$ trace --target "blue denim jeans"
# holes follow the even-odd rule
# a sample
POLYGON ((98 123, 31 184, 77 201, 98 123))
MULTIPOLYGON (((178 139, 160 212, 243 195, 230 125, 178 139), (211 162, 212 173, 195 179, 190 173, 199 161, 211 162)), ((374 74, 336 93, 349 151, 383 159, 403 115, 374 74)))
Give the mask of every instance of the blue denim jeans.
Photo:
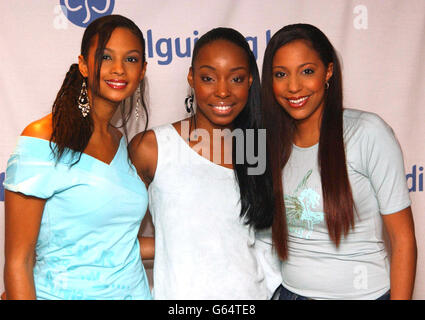
MULTIPOLYGON (((313 300, 313 299, 303 296, 297 294, 292 292, 281 285, 278 290, 278 299, 281 300, 313 300)), ((377 299, 375 300, 390 300, 390 293, 389 291, 377 299)))

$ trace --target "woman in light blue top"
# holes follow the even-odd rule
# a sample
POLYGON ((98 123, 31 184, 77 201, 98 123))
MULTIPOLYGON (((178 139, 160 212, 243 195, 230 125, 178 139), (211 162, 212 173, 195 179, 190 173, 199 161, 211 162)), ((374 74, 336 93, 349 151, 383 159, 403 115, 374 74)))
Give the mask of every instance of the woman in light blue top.
POLYGON ((147 257, 154 254, 143 249, 138 238, 139 227, 147 207, 147 190, 128 158, 125 136, 109 123, 121 102, 128 98, 132 104, 133 95, 139 87, 143 91, 143 80, 146 68, 144 38, 138 27, 129 19, 116 15, 96 19, 84 33, 78 65, 72 65, 57 96, 51 114, 31 124, 25 128, 8 163, 5 182, 6 244, 5 279, 6 297, 12 299, 151 299, 149 285, 140 255, 147 257))

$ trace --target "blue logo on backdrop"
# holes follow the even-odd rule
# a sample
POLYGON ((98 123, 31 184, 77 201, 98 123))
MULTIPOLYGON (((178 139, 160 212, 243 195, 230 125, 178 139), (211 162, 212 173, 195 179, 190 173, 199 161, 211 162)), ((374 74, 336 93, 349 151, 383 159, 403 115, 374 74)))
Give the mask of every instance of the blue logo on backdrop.
POLYGON ((60 0, 60 4, 63 11, 68 20, 74 24, 81 27, 86 27, 94 20, 102 16, 109 15, 112 13, 114 6, 115 0, 60 0))
POLYGON ((424 190, 423 169, 425 169, 421 166, 413 165, 412 168, 411 172, 406 175, 406 177, 409 189, 409 192, 421 192, 424 190))
POLYGON ((3 183, 5 179, 5 172, 1 172, 0 175, 0 201, 4 201, 4 188, 3 183))
MULTIPOLYGON (((148 58, 157 58, 157 63, 160 65, 167 65, 171 64, 174 58, 190 58, 193 50, 193 47, 198 39, 199 33, 196 29, 193 32, 193 36, 191 35, 185 38, 175 37, 177 38, 169 37, 164 37, 156 38, 152 28, 146 31, 146 46, 148 58)), ((265 41, 266 46, 271 37, 271 30, 266 30, 264 36, 247 36, 246 39, 250 46, 256 59, 258 58, 258 45, 260 41, 265 41)))

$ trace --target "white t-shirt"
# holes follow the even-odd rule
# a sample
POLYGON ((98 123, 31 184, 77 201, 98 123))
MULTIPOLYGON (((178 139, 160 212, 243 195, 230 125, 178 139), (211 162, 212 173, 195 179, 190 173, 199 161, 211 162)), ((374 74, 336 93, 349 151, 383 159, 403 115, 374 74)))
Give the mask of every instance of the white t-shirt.
POLYGON ((294 147, 290 158, 283 171, 283 185, 289 236, 288 242, 289 250, 289 258, 282 265, 283 286, 295 293, 315 299, 376 299, 388 291, 390 287, 389 262, 383 236, 383 225, 381 214, 389 214, 397 212, 411 205, 405 175, 402 152, 391 128, 376 114, 346 108, 343 115, 344 135, 348 173, 355 205, 355 225, 346 238, 342 237, 338 249, 330 239, 323 211, 321 180, 318 168, 318 144, 308 148, 294 147))
POLYGON ((239 188, 233 170, 217 165, 196 153, 181 137, 172 125, 165 125, 154 129, 158 147, 158 160, 154 179, 149 188, 149 203, 155 229, 155 250, 153 295, 155 299, 269 299, 270 295, 261 265, 257 262, 255 246, 255 233, 240 219, 240 197, 239 188))

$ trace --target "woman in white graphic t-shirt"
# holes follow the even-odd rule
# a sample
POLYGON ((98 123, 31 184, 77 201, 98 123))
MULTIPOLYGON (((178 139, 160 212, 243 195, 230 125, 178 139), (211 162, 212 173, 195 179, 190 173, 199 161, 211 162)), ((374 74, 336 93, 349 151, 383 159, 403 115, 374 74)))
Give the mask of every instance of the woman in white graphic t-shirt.
POLYGON ((269 142, 268 148, 275 192, 283 197, 276 197, 275 208, 285 208, 276 213, 273 226, 273 242, 282 261, 282 283, 279 294, 281 299, 410 299, 413 291, 416 265, 416 244, 409 196, 405 176, 401 149, 390 127, 378 116, 372 113, 343 108, 341 70, 335 50, 325 35, 316 27, 306 24, 296 24, 284 27, 272 37, 265 51, 262 76, 263 108, 269 142), (392 248, 391 259, 385 249, 383 230, 385 226, 392 248))

